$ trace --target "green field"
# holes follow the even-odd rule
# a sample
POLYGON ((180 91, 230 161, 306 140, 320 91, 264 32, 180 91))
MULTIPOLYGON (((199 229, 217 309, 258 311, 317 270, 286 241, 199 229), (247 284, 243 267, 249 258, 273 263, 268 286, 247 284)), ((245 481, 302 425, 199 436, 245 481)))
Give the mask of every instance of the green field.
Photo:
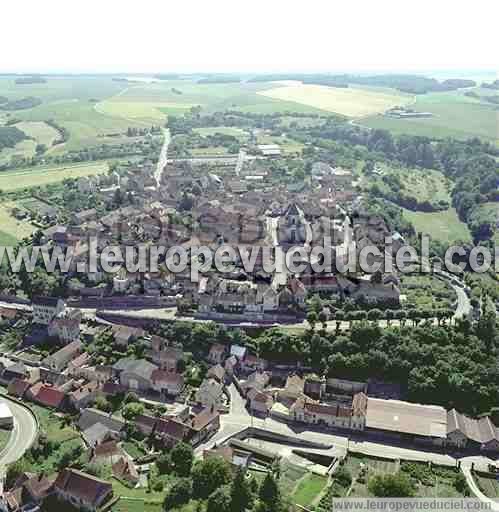
POLYGON ((447 243, 460 240, 467 241, 471 241, 471 236, 466 224, 460 221, 454 208, 437 212, 415 212, 404 209, 404 215, 414 226, 418 233, 425 233, 430 235, 432 239, 447 243))
POLYGON ((374 128, 383 128, 398 134, 404 133, 439 138, 452 137, 460 139, 464 139, 476 136, 499 143, 498 114, 498 107, 490 103, 465 96, 463 91, 440 93, 431 93, 417 96, 416 102, 410 107, 417 111, 431 112, 434 117, 414 119, 395 119, 380 115, 376 115, 360 120, 361 124, 374 128))
POLYGON ((43 167, 39 167, 0 172, 0 190, 6 192, 10 192, 27 188, 39 186, 60 182, 67 178, 75 178, 106 173, 109 167, 107 162, 89 162, 78 164, 70 164, 61 166, 43 167))
POLYGON ((317 499, 327 485, 327 478, 315 474, 309 473, 299 481, 291 497, 293 502, 298 505, 310 507, 313 501, 317 499))
MULTIPOLYGON (((325 114, 323 110, 298 103, 265 97, 256 93, 273 88, 275 84, 265 83, 198 84, 191 80, 180 80, 146 83, 113 81, 111 77, 49 77, 45 84, 16 85, 13 78, 0 78, 0 95, 12 100, 32 96, 42 100, 42 104, 30 109, 0 113, 0 123, 13 118, 25 122, 40 123, 52 119, 69 130, 70 137, 66 143, 51 147, 49 151, 53 155, 107 143, 120 143, 127 140, 124 135, 128 127, 143 127, 166 122, 168 115, 182 115, 194 106, 200 105, 205 113, 231 109, 257 113, 267 113, 293 111, 325 114)), ((0 163, 8 162, 13 155, 33 155, 36 141, 24 141, 15 148, 3 150, 0 154, 0 163)), ((52 135, 37 133, 38 137, 48 140, 52 135)), ((42 125, 32 125, 31 131, 37 126, 39 132, 42 125)))
POLYGON ((450 204, 451 200, 450 191, 452 187, 452 183, 441 171, 426 169, 412 169, 401 167, 397 167, 385 164, 378 164, 378 169, 385 174, 381 176, 373 175, 363 177, 363 184, 368 186, 376 184, 382 193, 386 195, 389 200, 395 200, 390 195, 390 188, 385 181, 392 177, 399 181, 400 184, 396 187, 396 196, 401 196, 415 199, 420 203, 427 203, 436 204, 442 201, 450 204))
POLYGON ((112 507, 111 512, 162 512, 163 508, 162 503, 147 503, 141 500, 134 500, 123 498, 122 497, 117 504, 112 507))

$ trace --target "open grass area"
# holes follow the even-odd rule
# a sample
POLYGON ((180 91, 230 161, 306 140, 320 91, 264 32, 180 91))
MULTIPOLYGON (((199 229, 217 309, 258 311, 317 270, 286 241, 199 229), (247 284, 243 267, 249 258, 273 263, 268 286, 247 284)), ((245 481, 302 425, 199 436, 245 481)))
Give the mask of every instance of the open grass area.
POLYGON ((16 123, 15 127, 21 130, 28 136, 33 138, 36 142, 40 144, 44 144, 48 147, 52 146, 53 141, 59 137, 59 133, 53 127, 42 121, 25 121, 25 122, 16 123))
POLYGON ((292 495, 299 480, 307 475, 308 471, 306 468, 293 464, 286 460, 281 463, 281 473, 279 481, 279 485, 281 492, 284 496, 290 496, 292 495))
POLYGON ((379 91, 374 88, 362 88, 358 87, 338 88, 319 85, 295 83, 297 84, 280 86, 258 93, 264 96, 285 101, 290 101, 351 117, 359 117, 368 116, 379 112, 383 112, 392 107, 412 102, 412 96, 394 90, 390 91, 384 89, 379 91))
POLYGON ((79 433, 70 425, 63 423, 60 417, 50 410, 35 404, 29 404, 30 409, 34 411, 39 421, 41 430, 46 434, 49 440, 52 440, 58 443, 64 443, 71 440, 80 439, 79 433))
POLYGON ((134 459, 136 459, 142 457, 146 453, 142 446, 136 442, 132 441, 127 441, 123 443, 123 449, 134 459))
POLYGON ((7 192, 11 192, 17 190, 60 182, 67 178, 75 178, 106 173, 109 168, 107 162, 85 162, 85 163, 46 167, 44 166, 26 169, 20 169, 9 171, 0 172, 0 190, 7 192))
POLYGON ((117 504, 112 507, 111 512, 162 512, 163 508, 162 503, 151 503, 145 502, 141 500, 133 500, 125 498, 121 498, 117 504))
POLYGON ((442 241, 440 242, 448 243, 460 240, 467 241, 471 241, 471 235, 467 226, 459 219, 454 207, 447 210, 435 212, 415 212, 404 209, 404 215, 414 226, 418 233, 425 233, 430 235, 432 239, 442 241))
POLYGON ((430 112, 434 115, 428 118, 406 119, 395 119, 380 115, 376 115, 360 120, 361 124, 374 128, 383 128, 398 134, 404 133, 438 138, 453 137, 460 139, 464 139, 476 136, 499 143, 498 120, 498 113, 497 106, 487 102, 465 96, 463 91, 454 91, 450 92, 433 93, 418 95, 415 103, 411 106, 415 111, 430 112))
POLYGON ((316 474, 309 473, 299 481, 291 497, 291 499, 295 504, 309 507, 312 503, 322 492, 327 484, 327 478, 316 474))
POLYGON ((7 245, 3 243, 8 241, 13 242, 8 245, 15 245, 15 243, 23 238, 31 235, 36 229, 33 225, 26 221, 16 219, 11 213, 12 208, 16 207, 16 203, 8 201, 7 202, 3 201, 0 205, 0 241, 3 245, 7 245))
POLYGON ((165 496, 165 492, 148 492, 147 487, 131 488, 127 487, 117 480, 113 478, 112 482, 114 493, 125 498, 140 500, 143 502, 147 502, 162 503, 165 496))

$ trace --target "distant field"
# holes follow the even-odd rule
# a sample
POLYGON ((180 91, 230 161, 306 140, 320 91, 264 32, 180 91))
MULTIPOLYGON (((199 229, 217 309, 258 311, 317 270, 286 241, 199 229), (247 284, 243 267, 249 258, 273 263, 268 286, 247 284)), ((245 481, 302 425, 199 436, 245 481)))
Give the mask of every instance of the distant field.
POLYGON ((0 173, 0 191, 9 192, 30 187, 41 186, 62 181, 67 178, 75 178, 105 173, 109 168, 107 162, 89 162, 87 163, 53 167, 38 167, 30 169, 17 170, 13 171, 5 171, 0 173))
POLYGON ((394 91, 389 92, 385 89, 379 92, 373 88, 359 88, 355 87, 339 88, 308 84, 293 84, 259 92, 260 95, 284 101, 290 101, 351 117, 362 117, 385 111, 393 106, 406 104, 412 102, 412 96, 394 91))
POLYGON ((465 223, 461 222, 458 217, 455 209, 452 208, 444 211, 427 213, 421 212, 414 212, 404 209, 404 215, 414 226, 418 233, 426 233, 430 235, 432 239, 438 240, 444 242, 452 242, 458 240, 470 241, 471 237, 470 233, 465 223))
POLYGON ((153 123, 164 123, 168 113, 183 114, 195 105, 193 104, 168 103, 164 102, 149 102, 145 101, 141 102, 125 101, 119 98, 115 99, 106 100, 96 105, 96 110, 100 113, 143 123, 146 125, 153 123))
POLYGON ((21 130, 28 136, 33 138, 37 143, 44 144, 48 147, 52 146, 53 141, 57 139, 59 135, 58 131, 51 126, 44 122, 35 121, 33 122, 21 122, 16 124, 15 127, 21 130))
POLYGON ((424 95, 418 95, 415 104, 410 106, 415 110, 434 113, 432 118, 406 119, 392 119, 378 114, 361 120, 361 124, 374 128, 383 128, 399 134, 404 133, 438 138, 453 137, 461 139, 477 136, 499 143, 499 112, 498 107, 486 102, 465 96, 462 92, 432 93, 424 95))
MULTIPOLYGON (((313 106, 261 96, 257 93, 275 87, 270 83, 199 84, 189 80, 179 80, 137 84, 113 81, 111 77, 76 77, 49 78, 46 84, 16 85, 12 78, 0 78, 0 95, 13 100, 29 96, 40 98, 42 104, 30 109, 0 114, 0 124, 13 117, 21 121, 38 123, 53 119, 69 131, 70 136, 68 142, 49 148, 50 153, 54 155, 107 143, 120 143, 127 140, 123 135, 129 127, 141 127, 165 123, 169 115, 184 115, 192 106, 200 105, 204 113, 228 110, 237 110, 254 113, 295 112, 316 114, 325 112, 313 106)), ((34 154, 35 141, 25 141, 12 148, 0 152, 0 163, 8 163, 13 155, 28 156, 34 154)))
POLYGON ((23 131, 27 136, 32 138, 34 140, 25 140, 20 142, 13 148, 7 148, 0 152, 0 163, 8 163, 13 156, 30 157, 36 155, 36 144, 43 144, 47 146, 47 150, 51 148, 53 141, 57 139, 59 135, 57 131, 43 121, 26 121, 15 124, 15 127, 23 131))
POLYGON ((193 130, 203 136, 215 135, 215 134, 219 133, 221 134, 233 136, 239 139, 247 139, 249 136, 248 132, 240 128, 232 127, 220 126, 222 127, 209 127, 197 128, 193 130))
POLYGON ((136 115, 140 115, 144 117, 151 116, 156 119, 159 114, 170 115, 180 115, 195 105, 200 105, 204 112, 211 112, 229 110, 237 110, 258 113, 283 112, 289 111, 319 113, 320 110, 310 106, 264 97, 256 93, 272 88, 274 85, 270 83, 262 83, 198 84, 193 81, 183 80, 168 81, 137 85, 131 85, 119 94, 97 106, 98 110, 115 116, 120 108, 126 113, 127 110, 136 115), (114 102, 118 105, 108 105, 114 102), (136 104, 135 108, 129 104, 136 104))

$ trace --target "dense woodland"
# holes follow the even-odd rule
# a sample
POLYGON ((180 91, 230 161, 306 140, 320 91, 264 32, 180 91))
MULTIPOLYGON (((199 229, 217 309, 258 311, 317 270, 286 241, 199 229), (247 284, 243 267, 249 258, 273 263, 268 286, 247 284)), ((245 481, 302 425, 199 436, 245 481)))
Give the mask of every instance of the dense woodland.
POLYGON ((0 151, 6 148, 12 148, 18 143, 28 138, 24 132, 13 126, 0 126, 0 151))
POLYGON ((0 107, 1 110, 13 111, 33 108, 41 104, 42 104, 42 100, 35 97, 30 96, 16 100, 11 100, 1 104, 0 107))

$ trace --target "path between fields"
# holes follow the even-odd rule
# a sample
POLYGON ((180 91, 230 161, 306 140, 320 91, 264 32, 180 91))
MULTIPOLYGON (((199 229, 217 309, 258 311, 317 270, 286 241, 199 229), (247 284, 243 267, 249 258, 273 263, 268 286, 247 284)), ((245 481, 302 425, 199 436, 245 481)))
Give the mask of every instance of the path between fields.
POLYGON ((100 114, 111 118, 120 119, 124 119, 132 123, 139 124, 146 126, 150 126, 151 123, 134 118, 130 118, 125 116, 120 116, 112 115, 108 112, 103 111, 98 108, 101 103, 108 101, 112 101, 117 98, 123 95, 133 88, 137 88, 143 86, 141 85, 128 86, 126 87, 116 94, 97 103, 93 107, 96 112, 100 114))

